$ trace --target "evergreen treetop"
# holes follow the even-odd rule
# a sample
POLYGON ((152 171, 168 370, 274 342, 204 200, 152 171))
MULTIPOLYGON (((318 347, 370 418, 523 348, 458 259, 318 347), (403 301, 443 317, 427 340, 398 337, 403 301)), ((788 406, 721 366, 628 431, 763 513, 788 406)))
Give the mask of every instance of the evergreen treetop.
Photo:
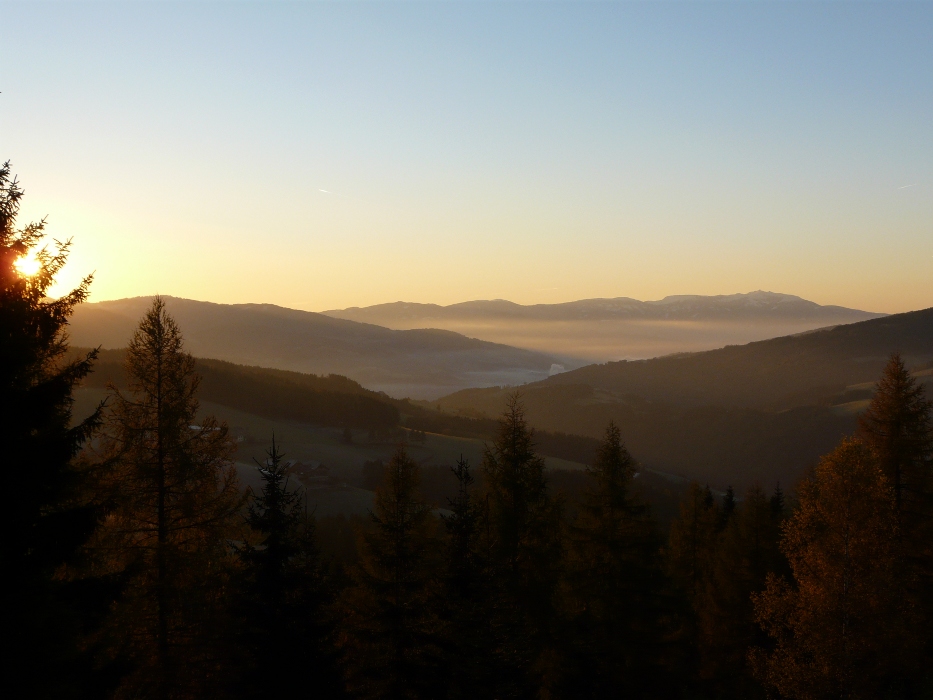
POLYGON ((6 632, 11 641, 5 662, 12 671, 11 682, 24 697, 68 697, 80 692, 78 676, 86 673, 87 661, 81 661, 77 643, 79 614, 86 618, 99 602, 86 597, 91 582, 66 582, 61 575, 63 565, 74 565, 101 512, 90 494, 89 471, 76 465, 74 458, 100 422, 100 408, 83 420, 73 425, 74 390, 91 371, 97 350, 77 359, 68 359, 67 323, 75 307, 86 300, 92 276, 85 277, 75 289, 54 300, 48 294, 69 255, 70 241, 44 245, 45 220, 16 228, 23 192, 7 161, 0 166, 0 405, 3 409, 0 438, 9 475, 25 475, 29 484, 8 500, 3 510, 4 528, 2 559, 12 601, 17 601, 10 609, 6 632), (34 259, 35 270, 26 270, 20 261, 34 259))
POLYGON ((894 489, 896 510, 903 525, 910 528, 911 513, 920 510, 928 511, 933 493, 931 478, 933 439, 933 425, 930 418, 933 405, 926 397, 923 386, 918 384, 907 368, 899 354, 895 353, 891 357, 878 384, 868 409, 859 416, 858 435, 873 451, 894 489))

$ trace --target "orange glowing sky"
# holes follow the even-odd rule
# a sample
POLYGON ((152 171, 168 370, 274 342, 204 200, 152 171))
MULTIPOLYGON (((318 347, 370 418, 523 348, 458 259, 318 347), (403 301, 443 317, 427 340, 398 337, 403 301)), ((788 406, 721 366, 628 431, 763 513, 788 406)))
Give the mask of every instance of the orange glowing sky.
POLYGON ((0 86, 0 158, 10 158, 26 190, 21 222, 48 216, 50 234, 75 241, 59 290, 96 270, 92 301, 157 293, 223 302, 267 302, 315 311, 399 300, 447 303, 479 298, 505 298, 524 303, 621 296, 652 300, 671 294, 719 294, 764 289, 866 310, 898 312, 933 304, 933 4, 726 4, 156 4, 4 3, 0 37, 10 63, 0 86))

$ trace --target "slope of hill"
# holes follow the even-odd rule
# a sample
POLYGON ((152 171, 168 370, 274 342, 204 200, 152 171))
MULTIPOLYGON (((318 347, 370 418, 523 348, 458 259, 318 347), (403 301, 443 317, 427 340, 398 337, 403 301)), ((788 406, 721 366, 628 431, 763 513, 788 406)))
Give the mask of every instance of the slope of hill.
POLYGON ((622 395, 638 395, 650 400, 690 405, 706 404, 779 410, 812 403, 842 391, 846 386, 876 380, 892 352, 899 352, 910 365, 917 366, 933 359, 933 312, 932 308, 800 334, 699 353, 659 358, 637 362, 615 362, 585 367, 553 378, 552 384, 583 384, 622 395))
POLYGON ((822 306, 796 296, 759 291, 753 293, 716 296, 670 296, 658 301, 640 301, 628 298, 592 299, 556 304, 519 305, 505 300, 473 301, 445 306, 401 302, 323 312, 328 316, 380 325, 396 329, 441 328, 492 341, 530 349, 586 358, 595 361, 653 357, 676 352, 704 350, 879 317, 884 315, 835 306, 822 306))
MULTIPOLYGON (((165 297, 167 306, 183 330, 187 349, 195 355, 244 364, 320 374, 340 374, 349 376, 371 389, 381 390, 395 396, 432 398, 461 388, 533 381, 547 377, 553 363, 566 361, 547 355, 465 337, 447 330, 392 330, 373 325, 332 318, 324 315, 261 304, 226 305, 165 297)), ((73 344, 117 348, 126 346, 138 321, 151 302, 151 296, 80 305, 72 318, 70 332, 73 344)))
MULTIPOLYGON (((196 370, 201 378, 198 393, 201 400, 267 418, 288 420, 328 427, 386 430, 396 427, 400 421, 400 413, 394 402, 386 396, 366 389, 342 375, 318 376, 295 372, 238 365, 220 360, 196 358, 196 370)), ((122 389, 126 388, 124 368, 125 349, 101 351, 93 371, 83 383, 84 387, 102 389, 112 383, 122 389)), ((74 348, 73 353, 84 354, 89 348, 74 348)))
MULTIPOLYGON (((638 361, 593 365, 521 387, 531 422, 541 428, 598 437, 610 419, 619 424, 634 454, 650 467, 723 486, 729 483, 742 488, 753 481, 792 483, 803 470, 855 426, 855 414, 865 403, 891 352, 899 351, 913 368, 923 367, 933 359, 933 308, 804 334, 700 353, 638 361)), ((434 402, 444 411, 479 417, 497 415, 503 408, 509 388, 462 391, 434 402)), ((926 369, 919 378, 933 388, 933 373, 926 369)))

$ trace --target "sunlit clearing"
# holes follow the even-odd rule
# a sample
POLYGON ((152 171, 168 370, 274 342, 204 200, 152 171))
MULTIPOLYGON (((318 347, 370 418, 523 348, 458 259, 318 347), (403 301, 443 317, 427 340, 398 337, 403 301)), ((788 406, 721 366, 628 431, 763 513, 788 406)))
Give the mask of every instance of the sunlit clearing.
POLYGON ((20 275, 30 277, 36 274, 41 268, 41 262, 33 255, 19 257, 14 263, 14 266, 20 275))

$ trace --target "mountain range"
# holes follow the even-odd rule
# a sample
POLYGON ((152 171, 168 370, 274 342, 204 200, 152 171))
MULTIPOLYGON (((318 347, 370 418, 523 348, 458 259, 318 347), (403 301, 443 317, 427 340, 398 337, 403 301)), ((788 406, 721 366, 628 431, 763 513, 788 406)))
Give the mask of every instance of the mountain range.
POLYGON ((506 300, 472 301, 445 306, 402 302, 324 311, 330 317, 375 324, 395 329, 434 328, 445 329, 492 342, 596 362, 624 359, 643 359, 677 352, 705 350, 879 317, 883 314, 835 306, 825 306, 791 295, 757 291, 752 293, 715 296, 682 295, 666 297, 658 301, 641 301, 629 298, 591 299, 555 304, 520 305, 506 300))
POLYGON ((758 290, 750 293, 712 296, 690 295, 673 295, 657 301, 641 301, 627 297, 587 299, 562 303, 523 305, 502 299, 469 301, 445 306, 430 304, 398 302, 322 312, 329 316, 390 327, 397 323, 455 319, 514 319, 552 321, 611 320, 620 319, 663 320, 774 319, 809 319, 822 325, 853 322, 884 315, 836 306, 820 305, 797 296, 758 290))

